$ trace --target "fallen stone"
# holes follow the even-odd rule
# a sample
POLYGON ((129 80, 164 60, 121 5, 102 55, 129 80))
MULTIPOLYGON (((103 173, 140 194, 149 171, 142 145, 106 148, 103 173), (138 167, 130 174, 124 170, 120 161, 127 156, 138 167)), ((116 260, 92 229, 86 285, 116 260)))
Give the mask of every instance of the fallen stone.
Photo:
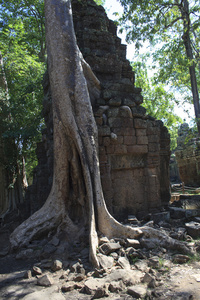
POLYGON ((111 269, 113 266, 114 262, 114 258, 110 256, 110 257, 107 256, 102 254, 98 254, 97 256, 100 264, 103 269, 111 269))
POLYGON ((131 267, 129 261, 126 257, 120 257, 118 260, 118 265, 123 269, 130 269, 131 267))
POLYGON ((143 283, 147 283, 148 284, 154 280, 154 277, 148 273, 146 273, 143 278, 142 281, 143 283))
POLYGON ((68 292, 74 290, 76 284, 72 281, 68 281, 67 283, 63 284, 61 288, 62 292, 68 292))
POLYGON ((116 281, 118 282, 113 281, 115 282, 111 282, 109 286, 109 288, 110 292, 114 293, 118 293, 119 291, 123 291, 125 288, 125 286, 122 281, 116 281))
POLYGON ((126 246, 127 247, 134 247, 132 248, 137 249, 141 247, 140 242, 138 240, 132 239, 126 239, 126 243, 127 241, 126 246))
POLYGON ((101 287, 97 288, 97 289, 94 294, 92 298, 93 299, 98 299, 104 297, 109 296, 108 291, 108 290, 107 286, 105 286, 101 287))
POLYGON ((99 240, 99 245, 101 245, 105 243, 108 243, 109 241, 110 240, 106 237, 100 237, 99 240))
POLYGON ((158 256, 155 256, 148 259, 148 266, 153 268, 157 268, 156 269, 160 267, 160 260, 158 256))
POLYGON ((38 267, 37 266, 33 266, 32 270, 33 268, 33 273, 36 275, 41 275, 42 274, 42 270, 38 267))
POLYGON ((42 299, 47 300, 45 299, 52 300, 65 300, 65 298, 59 291, 57 287, 49 287, 51 288, 42 289, 44 290, 34 292, 27 295, 19 299, 26 300, 40 300, 42 299))
POLYGON ((151 217, 155 224, 157 224, 161 222, 162 221, 168 222, 170 219, 170 212, 169 211, 165 212, 162 212, 154 214, 153 213, 151 217))
POLYGON ((25 270, 24 277, 26 279, 30 279, 32 276, 32 271, 31 270, 27 270, 26 272, 25 270))
POLYGON ((176 207, 172 207, 168 208, 170 209, 170 217, 174 219, 181 219, 186 217, 186 213, 185 209, 180 208, 176 207))
POLYGON ((76 274, 78 275, 73 278, 74 282, 79 282, 85 279, 85 275, 81 274, 76 274))
POLYGON ((185 224, 188 235, 189 235, 194 238, 196 238, 200 237, 200 223, 192 221, 190 222, 185 224))
POLYGON ((134 265, 137 269, 142 271, 143 272, 148 272, 149 271, 149 267, 147 261, 145 260, 139 260, 137 261, 136 261, 134 265))
POLYGON ((190 257, 186 255, 178 254, 177 254, 173 256, 173 262, 175 263, 182 264, 187 263, 190 259, 190 257))
POLYGON ((85 291, 86 293, 90 295, 94 295, 95 291, 99 288, 102 288, 104 286, 105 282, 103 279, 97 279, 91 278, 87 280, 84 285, 85 291))
POLYGON ((127 292, 132 296, 133 296, 138 299, 140 298, 144 298, 146 296, 147 292, 147 291, 146 287, 145 287, 141 285, 135 285, 137 286, 133 286, 129 287, 127 292))
POLYGON ((39 278, 38 277, 37 283, 38 285, 48 287, 52 285, 54 283, 52 278, 48 275, 45 275, 43 276, 39 278))
POLYGON ((126 286, 130 286, 135 284, 140 283, 143 276, 143 274, 141 271, 137 270, 118 269, 113 269, 110 274, 109 274, 103 279, 107 282, 110 283, 114 281, 119 281, 121 280, 126 286))
POLYGON ((121 247, 122 246, 118 243, 112 243, 108 242, 110 243, 105 243, 100 246, 99 249, 102 254, 107 255, 111 253, 111 252, 115 252, 115 251, 120 249, 121 247))
POLYGON ((52 272, 53 270, 54 272, 62 269, 62 262, 60 260, 56 260, 54 261, 53 262, 51 268, 52 272))

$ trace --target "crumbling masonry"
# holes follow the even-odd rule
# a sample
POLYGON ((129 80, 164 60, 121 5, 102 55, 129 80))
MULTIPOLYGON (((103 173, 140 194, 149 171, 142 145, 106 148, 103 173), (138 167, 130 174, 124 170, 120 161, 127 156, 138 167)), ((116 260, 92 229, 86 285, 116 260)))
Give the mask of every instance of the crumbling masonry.
MULTIPOLYGON (((109 210, 119 221, 131 214, 137 214, 150 211, 165 205, 170 200, 169 187, 169 173, 170 141, 168 132, 161 122, 147 116, 145 110, 141 105, 143 101, 140 88, 136 88, 134 84, 134 73, 126 56, 126 46, 122 44, 116 33, 117 29, 114 22, 108 19, 104 10, 101 6, 97 6, 92 0, 84 1, 72 0, 74 23, 78 45, 84 57, 101 83, 101 96, 96 102, 92 103, 99 134, 99 156, 102 185, 105 198, 109 210)), ((47 127, 43 132, 43 141, 38 144, 37 153, 39 163, 35 171, 33 184, 29 189, 27 196, 30 200, 32 212, 39 208, 45 201, 51 188, 53 169, 53 133, 51 99, 49 86, 48 75, 46 75, 44 81, 45 96, 43 113, 47 127)))

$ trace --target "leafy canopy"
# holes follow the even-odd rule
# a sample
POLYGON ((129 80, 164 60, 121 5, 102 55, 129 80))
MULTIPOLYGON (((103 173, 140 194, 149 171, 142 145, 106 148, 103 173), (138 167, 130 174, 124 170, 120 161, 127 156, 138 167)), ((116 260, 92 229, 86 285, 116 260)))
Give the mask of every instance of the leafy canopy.
POLYGON ((41 136, 41 128, 43 123, 41 115, 43 94, 42 84, 42 78, 46 68, 45 63, 44 17, 44 8, 43 1, 37 0, 19 1, 0 1, 0 42, 1 54, 3 58, 5 75, 8 87, 8 95, 1 89, 0 100, 0 107, 2 114, 0 120, 0 126, 5 145, 12 144, 15 149, 15 162, 11 156, 6 163, 10 169, 14 169, 21 163, 22 157, 25 157, 27 164, 27 170, 30 175, 33 168, 37 163, 35 152, 36 144, 41 136))

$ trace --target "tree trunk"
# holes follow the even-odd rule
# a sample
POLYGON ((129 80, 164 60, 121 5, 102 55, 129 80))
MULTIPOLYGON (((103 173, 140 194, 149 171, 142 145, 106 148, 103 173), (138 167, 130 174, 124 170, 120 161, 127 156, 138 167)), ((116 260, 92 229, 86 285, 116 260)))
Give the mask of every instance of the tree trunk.
MULTIPOLYGON (((12 247, 22 246, 26 244, 33 238, 44 232, 51 230, 56 228, 65 232, 66 236, 73 239, 82 234, 85 228, 89 229, 90 255, 90 259, 94 266, 98 267, 99 263, 96 254, 96 249, 98 245, 98 238, 96 228, 103 234, 109 238, 116 237, 124 237, 137 238, 143 234, 147 236, 151 235, 158 236, 166 242, 165 237, 160 233, 148 227, 136 228, 125 226, 116 221, 109 213, 106 207, 101 186, 99 167, 97 137, 98 133, 92 110, 90 99, 99 95, 100 87, 99 82, 88 65, 83 59, 77 45, 73 25, 71 5, 70 0, 46 0, 45 5, 46 27, 46 36, 48 56, 48 67, 53 105, 54 143, 54 172, 52 189, 48 198, 44 206, 16 229, 10 237, 12 247)), ((185 245, 181 244, 183 249, 186 249, 185 245)))
POLYGON ((188 0, 184 0, 183 2, 183 6, 181 6, 181 12, 183 20, 183 27, 184 29, 183 40, 186 51, 187 58, 188 58, 191 63, 189 67, 190 78, 191 84, 191 88, 193 97, 193 101, 195 114, 197 126, 199 135, 200 135, 200 111, 199 96, 197 83, 196 72, 195 68, 196 68, 193 55, 192 44, 190 37, 190 22, 189 5, 188 0))

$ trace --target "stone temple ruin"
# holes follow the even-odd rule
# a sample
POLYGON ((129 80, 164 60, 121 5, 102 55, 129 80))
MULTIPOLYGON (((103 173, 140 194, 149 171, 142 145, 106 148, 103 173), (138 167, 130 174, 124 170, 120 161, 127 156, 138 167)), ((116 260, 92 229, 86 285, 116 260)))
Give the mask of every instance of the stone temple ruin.
MULTIPOLYGON (((170 140, 168 132, 161 122, 147 115, 145 110, 141 105, 143 101, 140 88, 135 87, 134 80, 134 73, 130 64, 126 57, 126 45, 121 44, 121 40, 117 35, 117 28, 113 21, 108 19, 103 7, 96 5, 92 0, 84 1, 72 0, 75 30, 79 47, 84 57, 101 83, 101 97, 92 105, 99 133, 99 156, 102 185, 106 203, 110 212, 119 220, 123 219, 129 215, 152 211, 168 203, 170 199, 169 184, 169 176, 170 140)), ((30 200, 32 214, 37 209, 45 202, 51 188, 53 171, 53 132, 51 98, 47 73, 44 79, 44 89, 45 95, 43 112, 46 128, 43 132, 43 141, 38 144, 37 153, 39 163, 35 171, 33 185, 28 189, 27 196, 30 200)))
POLYGON ((177 148, 175 153, 179 171, 181 181, 186 185, 194 187, 199 187, 200 185, 200 138, 195 135, 191 133, 189 127, 187 123, 183 123, 178 131, 177 148))

